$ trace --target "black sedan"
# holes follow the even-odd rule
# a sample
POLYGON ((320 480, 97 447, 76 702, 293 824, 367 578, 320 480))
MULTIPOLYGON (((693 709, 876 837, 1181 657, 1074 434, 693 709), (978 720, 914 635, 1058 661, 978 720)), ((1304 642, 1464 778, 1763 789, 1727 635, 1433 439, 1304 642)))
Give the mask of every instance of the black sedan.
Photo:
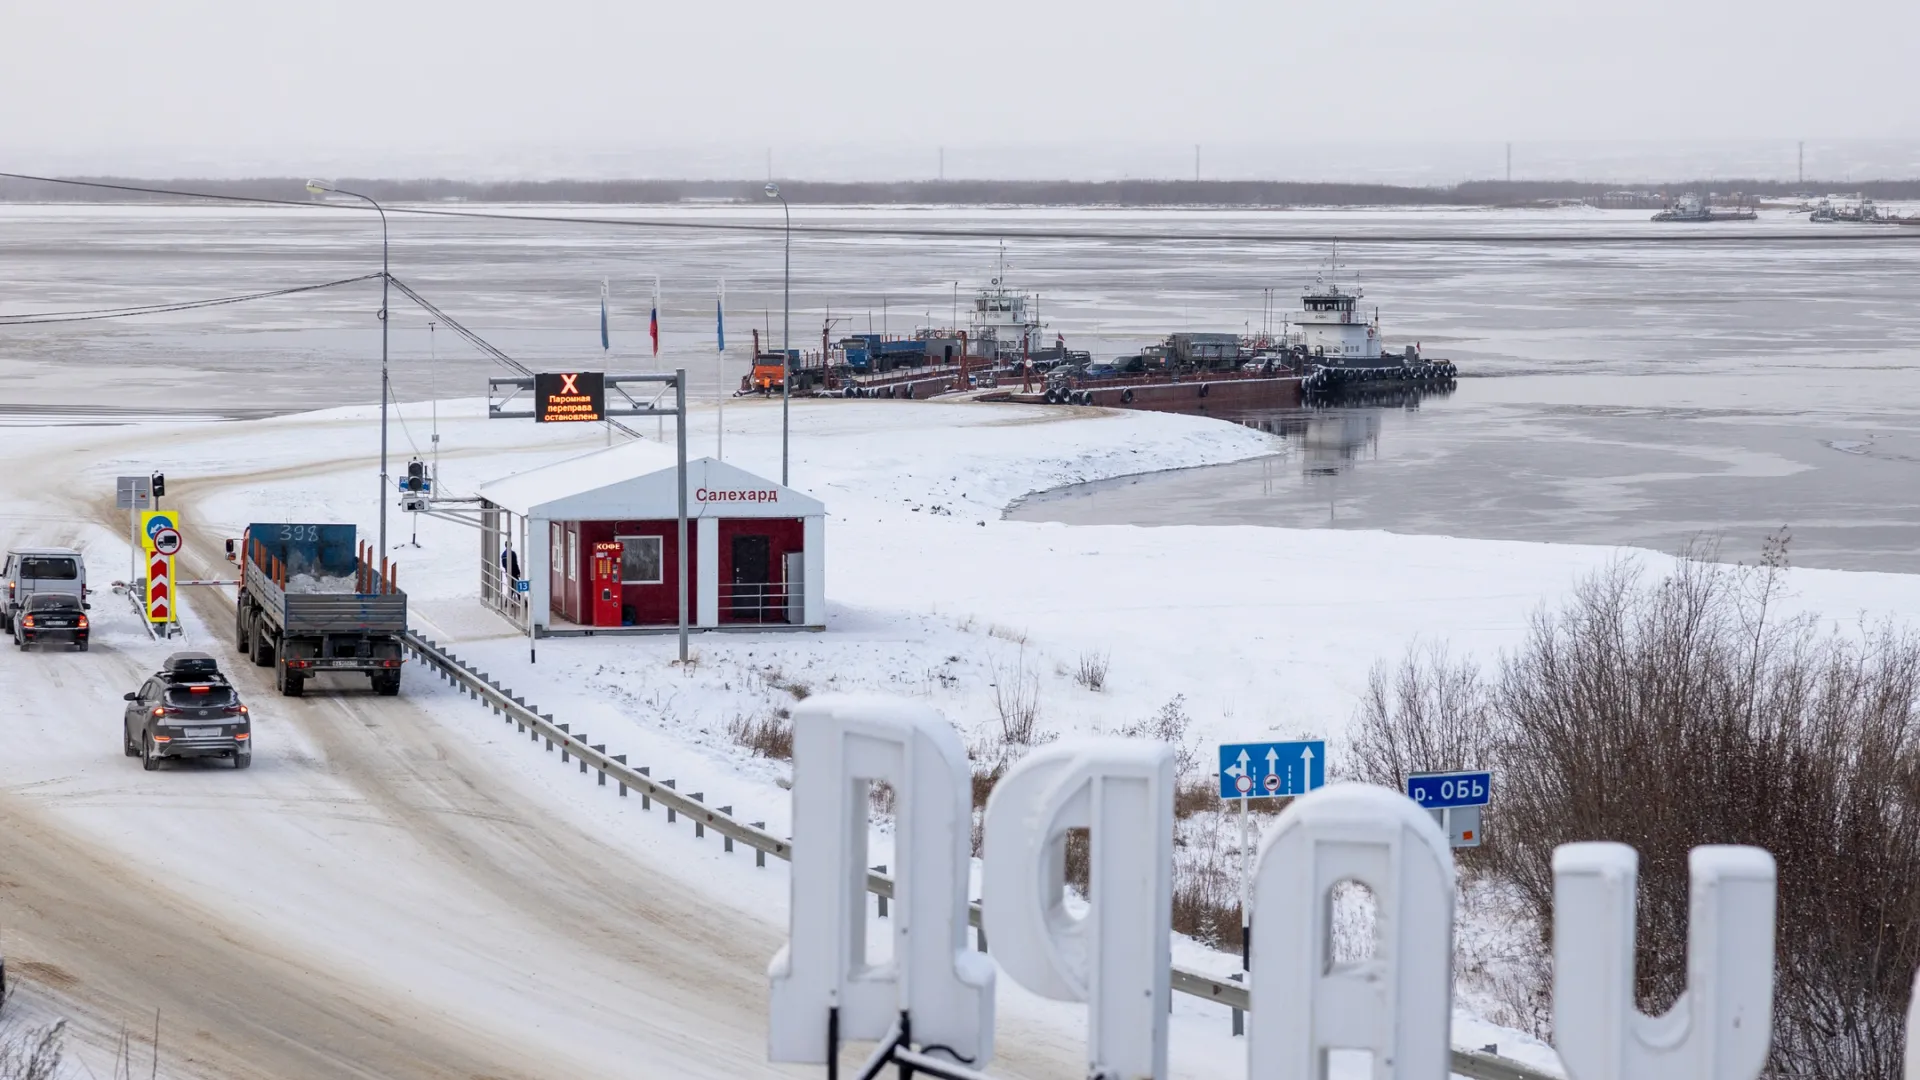
POLYGON ((23 650, 34 644, 65 643, 83 651, 88 650, 89 622, 82 599, 72 594, 41 592, 30 597, 14 622, 14 637, 19 648, 23 650))

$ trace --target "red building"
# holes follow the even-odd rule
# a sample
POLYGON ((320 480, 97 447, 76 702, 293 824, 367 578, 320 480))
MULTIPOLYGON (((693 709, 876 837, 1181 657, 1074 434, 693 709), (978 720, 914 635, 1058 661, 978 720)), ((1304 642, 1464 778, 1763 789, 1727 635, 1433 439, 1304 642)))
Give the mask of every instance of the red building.
MULTIPOLYGON (((679 549, 675 467, 622 476, 628 469, 658 461, 659 447, 634 443, 521 473, 481 486, 483 600, 525 628, 530 607, 537 636, 595 633, 654 632, 679 625, 679 549)), ((712 458, 687 462, 687 612, 692 627, 711 629, 824 628, 824 505, 811 497, 712 458)))

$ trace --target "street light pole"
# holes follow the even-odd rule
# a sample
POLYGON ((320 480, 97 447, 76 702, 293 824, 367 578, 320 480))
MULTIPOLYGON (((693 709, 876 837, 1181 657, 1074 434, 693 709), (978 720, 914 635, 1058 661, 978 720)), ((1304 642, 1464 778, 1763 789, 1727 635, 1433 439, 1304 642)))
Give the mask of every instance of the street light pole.
POLYGON ((783 207, 784 227, 783 308, 782 361, 783 378, 782 429, 782 486, 789 486, 789 431, 791 371, 789 337, 790 328, 791 232, 790 209, 777 184, 769 182, 764 189, 768 197, 778 199, 783 207))
POLYGON ((382 302, 379 312, 382 334, 380 425, 381 437, 378 518, 379 557, 384 568, 387 554, 387 509, 389 478, 388 407, 390 396, 389 349, 389 231, 384 209, 377 201, 367 195, 345 190, 317 180, 309 180, 306 187, 312 193, 335 193, 360 199, 372 205, 379 214, 382 226, 382 302))

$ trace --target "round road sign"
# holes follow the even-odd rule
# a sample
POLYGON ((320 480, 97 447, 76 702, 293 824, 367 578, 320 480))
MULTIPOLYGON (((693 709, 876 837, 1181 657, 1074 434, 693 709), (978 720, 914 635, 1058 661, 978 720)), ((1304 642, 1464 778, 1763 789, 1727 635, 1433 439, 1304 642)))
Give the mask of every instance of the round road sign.
POLYGON ((1254 786, 1253 777, 1243 774, 1235 778, 1235 786, 1237 791, 1242 794, 1248 794, 1252 792, 1254 786))
POLYGON ((154 550, 159 554, 169 556, 175 555, 179 552, 182 543, 180 533, 174 528, 163 527, 155 531, 153 538, 154 550))
POLYGON ((1282 785, 1281 777, 1277 774, 1273 773, 1269 773, 1264 779, 1263 783, 1267 793, 1271 795, 1279 792, 1282 785))

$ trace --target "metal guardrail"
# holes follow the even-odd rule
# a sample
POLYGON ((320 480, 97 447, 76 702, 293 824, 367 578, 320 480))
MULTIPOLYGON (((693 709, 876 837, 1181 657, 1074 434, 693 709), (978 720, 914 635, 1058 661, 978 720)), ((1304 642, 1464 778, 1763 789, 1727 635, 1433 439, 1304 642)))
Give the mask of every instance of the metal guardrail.
MULTIPOLYGON (((428 638, 411 629, 404 636, 405 647, 438 674, 465 689, 473 700, 484 703, 535 741, 545 741, 548 752, 558 748, 563 763, 578 759, 580 773, 598 773, 598 783, 604 787, 611 776, 619 786, 621 796, 636 790, 647 807, 656 800, 666 809, 670 823, 683 814, 694 823, 697 837, 710 829, 721 836, 729 852, 736 842, 756 851, 757 864, 764 866, 765 854, 791 861, 792 842, 765 830, 763 823, 743 823, 732 815, 730 806, 709 806, 700 792, 679 792, 673 779, 653 778, 648 767, 627 763, 625 754, 608 754, 606 744, 591 744, 587 733, 572 733, 569 724, 559 723, 428 638)), ((1453 1049, 1451 1071, 1470 1080, 1561 1080, 1556 1076, 1489 1053, 1453 1049)), ((1250 989, 1237 982, 1215 978, 1176 966, 1171 971, 1172 990, 1250 1014, 1250 989)), ((894 897, 894 880, 880 868, 868 870, 867 890, 885 901, 894 897)), ((969 904, 969 923, 977 929, 982 921, 978 901, 969 904)), ((979 947, 987 950, 983 931, 979 947)))

